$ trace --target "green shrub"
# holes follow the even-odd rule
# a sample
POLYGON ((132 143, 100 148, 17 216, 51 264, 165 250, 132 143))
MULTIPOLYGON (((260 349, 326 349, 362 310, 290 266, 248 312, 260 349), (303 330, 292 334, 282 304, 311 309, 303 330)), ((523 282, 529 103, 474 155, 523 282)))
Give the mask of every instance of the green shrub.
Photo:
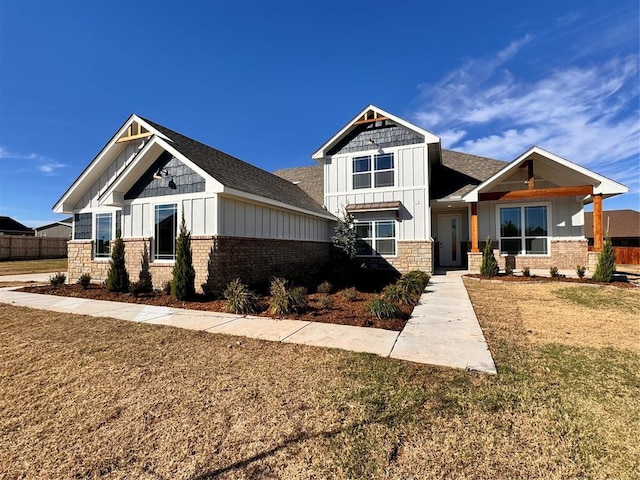
POLYGON ((307 290, 303 287, 299 287, 289 288, 287 280, 283 278, 276 277, 271 281, 270 288, 271 299, 269 309, 269 314, 278 315, 288 314, 301 311, 306 308, 307 300, 307 290))
POLYGON ((352 302, 358 299, 358 292, 356 288, 355 287, 351 287, 346 289, 342 290, 341 294, 345 301, 352 302))
POLYGON ((318 293, 326 294, 330 294, 333 289, 333 285, 328 281, 324 281, 318 285, 316 289, 318 293))
POLYGON ((585 275, 586 271, 586 267, 585 266, 577 265, 576 268, 576 272, 579 278, 579 279, 583 279, 585 275))
POLYGON ((334 304, 334 302, 332 298, 328 295, 323 295, 318 299, 317 304, 318 308, 322 310, 329 310, 333 308, 334 304))
POLYGON ((560 277, 560 275, 557 267, 556 266, 552 266, 549 270, 550 275, 552 278, 556 278, 560 277))
POLYGON ((139 273, 139 277, 136 287, 139 293, 149 293, 153 291, 152 276, 150 272, 149 263, 149 253, 145 242, 141 263, 141 269, 139 273))
POLYGON ((135 281, 137 282, 131 282, 129 286, 129 291, 134 297, 138 297, 140 294, 145 293, 149 293, 144 282, 140 281, 135 281))
POLYGON ((607 235, 602 249, 598 256, 598 262, 594 273, 592 279, 597 282, 611 282, 616 271, 615 262, 615 253, 612 246, 610 237, 607 235))
POLYGON ((193 266, 190 242, 190 234, 187 230, 183 213, 176 248, 176 258, 172 273, 171 294, 179 300, 186 300, 194 297, 195 293, 195 271, 193 266))
POLYGON ((337 221, 334 234, 331 239, 333 249, 348 260, 354 260, 356 256, 356 234, 354 229, 352 228, 354 219, 350 213, 345 211, 344 215, 337 221))
POLYGON ((91 275, 87 273, 83 273, 79 278, 77 282, 83 289, 87 289, 91 281, 91 275))
POLYGON ((227 311, 238 314, 254 313, 256 309, 256 295, 238 278, 229 283, 223 292, 223 296, 227 302, 227 311))
POLYGON ((485 248, 483 252, 482 259, 481 269, 480 271, 481 275, 488 277, 493 277, 497 275, 499 270, 499 267, 494 254, 490 235, 486 240, 485 248))
POLYGON ((392 284, 385 287, 382 292, 382 298, 391 302, 393 302, 408 305, 414 304, 418 295, 409 291, 408 289, 401 285, 399 283, 392 284))
POLYGON ((371 313, 380 319, 396 318, 398 315, 398 309, 395 304, 383 298, 374 298, 369 303, 369 308, 371 313))
POLYGON ((66 281, 66 276, 65 274, 61 272, 57 272, 56 274, 50 276, 49 279, 50 283, 52 286, 56 286, 63 285, 66 281))
POLYGON ((522 270, 523 276, 526 277, 530 277, 530 268, 528 267, 524 267, 522 270))
POLYGON ((126 269, 125 262, 125 246, 119 230, 118 230, 111 254, 109 269, 106 282, 106 287, 109 292, 127 292, 129 288, 129 276, 126 269))

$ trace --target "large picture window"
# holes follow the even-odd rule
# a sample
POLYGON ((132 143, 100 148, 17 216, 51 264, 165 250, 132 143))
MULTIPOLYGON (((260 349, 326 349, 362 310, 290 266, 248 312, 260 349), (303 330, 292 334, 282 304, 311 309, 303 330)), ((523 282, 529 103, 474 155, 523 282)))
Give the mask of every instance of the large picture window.
POLYGON ((154 260, 175 260, 177 221, 177 204, 166 204, 164 205, 155 205, 154 260))
POLYGON ((541 255, 548 255, 548 218, 546 205, 537 205, 533 206, 500 207, 499 211, 500 223, 500 254, 518 255, 518 254, 541 255))
POLYGON ((358 222, 355 224, 356 238, 356 254, 359 256, 391 256, 396 255, 396 234, 395 221, 374 221, 370 222, 358 222))
POLYGON ((353 189, 376 188, 394 186, 394 158, 393 153, 385 153, 379 154, 353 157, 353 189))
POLYGON ((110 250, 113 232, 112 225, 112 220, 113 216, 112 213, 98 213, 96 216, 96 222, 95 257, 98 258, 110 257, 110 250))

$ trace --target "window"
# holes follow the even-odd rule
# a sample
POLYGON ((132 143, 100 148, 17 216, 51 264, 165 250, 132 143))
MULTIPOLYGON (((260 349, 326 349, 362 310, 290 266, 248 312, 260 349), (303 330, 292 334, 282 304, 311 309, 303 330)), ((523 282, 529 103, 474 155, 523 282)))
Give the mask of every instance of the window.
POLYGON ((381 154, 353 157, 353 189, 374 188, 394 186, 394 158, 393 153, 385 153, 381 154))
POLYGON ((88 240, 92 239, 92 213, 84 213, 80 214, 74 214, 74 239, 79 240, 83 239, 88 240))
POLYGON ((110 256, 110 249, 113 231, 112 226, 112 213, 96 213, 96 228, 95 251, 95 258, 104 258, 110 256))
POLYGON ((155 205, 155 225, 154 248, 154 260, 175 260, 176 239, 177 219, 177 204, 168 204, 164 205, 155 205))
POLYGON ((396 254, 395 221, 374 221, 370 222, 358 222, 355 224, 356 238, 356 254, 359 256, 374 256, 378 255, 385 256, 392 256, 396 254))
POLYGON ((500 252, 503 254, 516 255, 521 254, 540 255, 544 255, 548 254, 548 229, 547 206, 543 205, 538 205, 534 206, 502 207, 499 209, 500 223, 500 252))

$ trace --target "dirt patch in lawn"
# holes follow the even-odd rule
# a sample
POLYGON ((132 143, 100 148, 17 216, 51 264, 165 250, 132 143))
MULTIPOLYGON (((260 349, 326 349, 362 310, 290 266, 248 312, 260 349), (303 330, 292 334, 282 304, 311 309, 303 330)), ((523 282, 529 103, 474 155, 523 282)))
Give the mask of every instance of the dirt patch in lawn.
MULTIPOLYGON (((364 292, 359 292, 354 300, 349 301, 344 299, 342 291, 331 294, 312 294, 308 296, 308 306, 303 312, 276 317, 289 319, 365 327, 370 327, 396 331, 402 330, 413 309, 412 306, 400 305, 400 318, 390 319, 380 319, 370 313, 369 308, 370 299, 378 298, 379 294, 364 292), (322 308, 327 297, 331 306, 322 308)), ((35 293, 73 297, 171 307, 205 311, 226 312, 227 302, 224 300, 215 300, 200 296, 192 301, 179 301, 174 297, 161 292, 156 292, 135 297, 128 293, 108 292, 104 286, 92 284, 86 289, 77 284, 56 286, 46 285, 24 287, 21 291, 35 293)), ((253 315, 272 317, 267 312, 270 299, 267 295, 258 298, 258 309, 253 315)))

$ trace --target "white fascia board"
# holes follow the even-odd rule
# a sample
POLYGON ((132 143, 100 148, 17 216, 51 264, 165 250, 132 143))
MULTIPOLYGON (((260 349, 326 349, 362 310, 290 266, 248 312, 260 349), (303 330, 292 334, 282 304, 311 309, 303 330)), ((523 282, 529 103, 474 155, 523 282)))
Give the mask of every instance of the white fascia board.
POLYGON ((326 142, 314 153, 313 153, 311 158, 318 161, 325 157, 325 152, 351 130, 357 120, 370 110, 388 118, 394 122, 420 134, 425 138, 425 144, 436 143, 440 143, 440 138, 432 133, 417 126, 403 119, 385 111, 371 104, 366 107, 354 117, 348 123, 326 142))
POLYGON ((280 209, 299 212, 305 215, 326 219, 327 220, 336 221, 336 217, 327 212, 326 214, 311 211, 282 202, 242 191, 228 187, 224 187, 223 194, 244 199, 252 203, 271 205, 280 209))
POLYGON ((95 179, 102 171, 99 167, 107 155, 113 148, 117 141, 126 131, 129 126, 134 122, 138 123, 145 127, 148 131, 162 138, 166 139, 167 137, 136 115, 132 114, 116 132, 98 154, 56 203, 53 208, 54 213, 73 213, 72 206, 70 208, 68 204, 75 204, 75 201, 69 201, 81 186, 88 179, 95 179))
POLYGON ((498 172, 488 179, 480 184, 475 189, 463 196, 464 202, 477 202, 478 200, 480 191, 495 184, 508 173, 515 168, 519 167, 521 163, 533 154, 537 154, 564 167, 589 178, 594 187, 594 194, 603 194, 610 196, 628 192, 628 187, 605 177, 534 145, 498 172))

